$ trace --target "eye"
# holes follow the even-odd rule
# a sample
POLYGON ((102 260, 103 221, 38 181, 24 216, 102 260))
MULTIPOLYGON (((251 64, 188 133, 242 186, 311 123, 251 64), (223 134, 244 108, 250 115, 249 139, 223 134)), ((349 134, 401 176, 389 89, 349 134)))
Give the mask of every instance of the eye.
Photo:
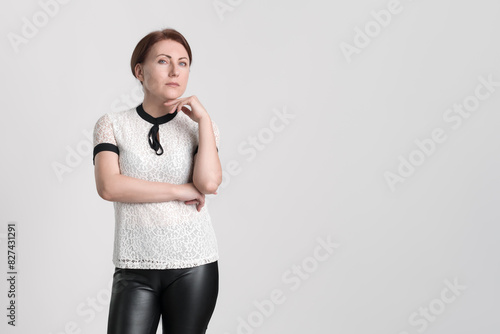
POLYGON ((158 62, 159 63, 163 64, 163 63, 167 63, 166 60, 163 59, 160 59, 158 62), (163 62, 163 63, 162 62, 163 62))

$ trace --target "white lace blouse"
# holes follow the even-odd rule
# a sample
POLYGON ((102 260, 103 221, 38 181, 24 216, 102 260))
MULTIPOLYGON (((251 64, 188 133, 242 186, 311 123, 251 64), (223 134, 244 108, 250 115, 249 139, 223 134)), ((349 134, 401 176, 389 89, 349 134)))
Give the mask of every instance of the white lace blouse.
MULTIPOLYGON (((218 245, 206 203, 199 213, 194 205, 187 205, 181 200, 156 203, 134 203, 114 202, 115 218, 115 228, 113 258, 113 264, 120 268, 159 269, 186 268, 208 263, 218 260, 218 245)), ((142 105, 125 111, 107 113, 100 117, 95 125, 93 137, 94 143, 93 159, 100 152, 106 150, 119 154, 119 165, 121 174, 144 180, 177 184, 192 182, 194 155, 198 150, 198 124, 181 111, 155 118, 146 112, 142 105)), ((217 150, 219 146, 219 131, 217 125, 212 121, 217 150)))

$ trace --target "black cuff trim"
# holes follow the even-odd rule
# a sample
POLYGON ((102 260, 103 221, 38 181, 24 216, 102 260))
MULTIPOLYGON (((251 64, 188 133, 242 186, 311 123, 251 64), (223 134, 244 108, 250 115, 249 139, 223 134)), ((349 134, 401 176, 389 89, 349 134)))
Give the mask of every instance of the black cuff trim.
MULTIPOLYGON (((194 154, 193 152, 193 157, 198 151, 198 147, 199 147, 198 145, 195 149, 194 154)), ((216 147, 217 151, 218 153, 218 147, 216 147)))
POLYGON ((93 150, 93 163, 95 166, 95 158, 96 154, 102 151, 110 151, 114 152, 119 155, 119 150, 117 146, 113 144, 107 143, 100 143, 95 146, 93 150))

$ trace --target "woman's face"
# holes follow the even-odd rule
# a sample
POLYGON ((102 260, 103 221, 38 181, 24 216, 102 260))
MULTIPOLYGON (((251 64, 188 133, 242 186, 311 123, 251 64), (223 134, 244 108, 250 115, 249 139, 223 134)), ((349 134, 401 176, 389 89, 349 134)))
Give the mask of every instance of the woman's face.
POLYGON ((183 95, 186 89, 189 75, 189 59, 186 49, 179 43, 172 40, 163 40, 154 44, 150 50, 144 62, 136 65, 136 73, 137 77, 143 84, 145 94, 153 98, 162 102, 169 100, 176 99, 183 95))

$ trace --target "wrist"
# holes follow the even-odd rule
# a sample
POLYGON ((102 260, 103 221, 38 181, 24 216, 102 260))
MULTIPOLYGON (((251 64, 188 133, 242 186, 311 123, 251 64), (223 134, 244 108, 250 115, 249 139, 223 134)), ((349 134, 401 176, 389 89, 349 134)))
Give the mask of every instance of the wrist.
POLYGON ((169 189, 170 192, 169 197, 173 198, 171 199, 174 200, 178 200, 179 196, 179 185, 177 184, 170 184, 169 189))
POLYGON ((207 123, 211 122, 210 116, 207 114, 205 114, 205 115, 201 117, 198 121, 198 124, 207 123))

